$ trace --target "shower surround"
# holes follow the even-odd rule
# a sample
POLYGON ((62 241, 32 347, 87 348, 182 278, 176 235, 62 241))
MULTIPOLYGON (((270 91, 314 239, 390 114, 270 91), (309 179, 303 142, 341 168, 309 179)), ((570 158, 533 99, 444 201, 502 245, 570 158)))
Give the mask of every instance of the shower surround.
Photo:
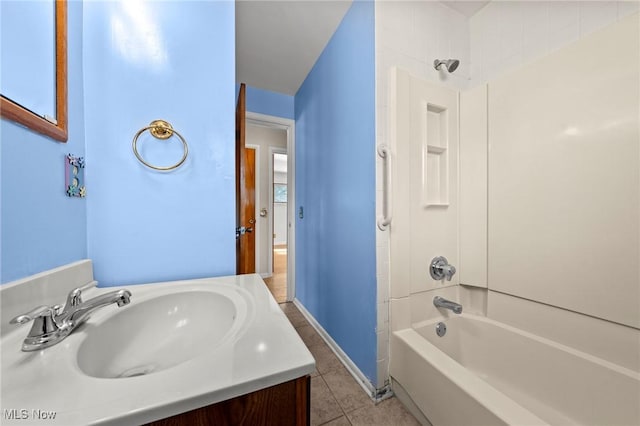
MULTIPOLYGON (((481 62, 484 71, 462 82, 454 77, 460 72, 479 69, 473 49, 475 37, 488 29, 492 18, 514 12, 514 4, 492 3, 470 20, 472 52, 441 51, 424 59, 424 67, 408 60, 407 53, 391 55, 388 45, 395 42, 377 30, 378 59, 378 142, 389 144, 394 162, 392 199, 394 215, 389 234, 378 231, 379 294, 389 294, 390 314, 391 377, 394 390, 425 422, 456 423, 455 408, 445 403, 436 409, 420 396, 443 393, 434 380, 415 380, 434 368, 452 385, 462 384, 450 367, 463 368, 468 374, 530 414, 521 422, 554 424, 565 418, 579 424, 640 422, 640 412, 630 401, 638 401, 640 385, 640 342, 639 212, 638 58, 638 15, 626 4, 616 6, 607 26, 594 24, 577 4, 578 36, 565 40, 560 50, 549 41, 538 59, 504 65, 502 75, 490 71, 486 61, 481 62), (596 411, 587 417, 573 409, 569 399, 555 406, 540 402, 537 410, 518 397, 537 399, 534 384, 509 392, 509 387, 497 385, 504 373, 506 382, 518 380, 507 373, 509 365, 523 361, 515 352, 488 351, 489 363, 503 360, 491 371, 468 354, 472 343, 464 329, 485 337, 528 339, 534 359, 553 352, 551 365, 568 393, 575 389, 576 400, 596 411), (598 397, 597 386, 592 394, 575 368, 561 369, 565 355, 593 362, 591 367, 613 383, 619 378, 627 384, 616 385, 620 416, 587 401, 598 397), (433 254, 444 255, 459 271, 451 282, 432 281, 426 269, 433 254), (443 81, 427 61, 439 57, 461 58, 460 69, 443 81), (452 321, 450 314, 433 308, 434 295, 463 303, 464 313, 452 321), (455 224, 447 230, 424 231, 447 217, 455 224), (440 320, 449 326, 445 337, 436 337, 435 326, 440 320), (450 90, 454 105, 444 105, 439 92, 450 90), (432 143, 436 126, 447 144, 432 143), (432 331, 436 346, 417 330, 432 331), (451 130, 442 132, 449 124, 460 132, 459 138, 451 130), (596 264, 611 265, 612 269, 587 267, 596 264), (449 359, 439 367, 434 360, 449 359), (459 156, 451 149, 459 144, 459 156), (449 154, 448 160, 433 161, 449 154)), ((377 7, 377 25, 400 23, 404 12, 410 35, 418 31, 419 9, 440 6, 402 3, 393 13, 377 7)), ((541 27, 559 25, 551 11, 570 16, 572 5, 545 3, 541 27)), ((530 28, 531 3, 517 8, 522 32, 530 28)), ((384 181, 379 162, 379 200, 384 181)), ((379 359, 384 358, 384 344, 379 345, 379 359)), ((481 60, 489 50, 483 45, 481 60)))

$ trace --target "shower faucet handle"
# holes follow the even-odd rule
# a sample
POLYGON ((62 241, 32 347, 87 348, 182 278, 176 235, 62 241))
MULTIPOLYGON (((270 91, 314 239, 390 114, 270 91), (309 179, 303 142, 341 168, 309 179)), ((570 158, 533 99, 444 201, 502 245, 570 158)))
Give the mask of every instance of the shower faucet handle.
POLYGON ((439 281, 445 279, 450 282, 452 278, 456 272, 456 268, 452 265, 449 264, 446 258, 442 256, 439 256, 432 259, 429 270, 432 278, 439 281))
POLYGON ((447 281, 451 281, 451 280, 453 276, 456 272, 456 268, 454 266, 450 265, 446 265, 442 267, 445 277, 447 281))

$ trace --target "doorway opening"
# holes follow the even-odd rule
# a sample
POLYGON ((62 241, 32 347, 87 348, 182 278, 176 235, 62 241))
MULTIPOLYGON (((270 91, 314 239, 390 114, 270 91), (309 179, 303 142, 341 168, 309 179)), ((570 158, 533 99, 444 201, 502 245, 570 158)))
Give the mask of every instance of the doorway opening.
POLYGON ((246 116, 247 132, 247 146, 258 148, 256 152, 258 168, 262 162, 261 171, 256 170, 256 184, 255 225, 256 247, 255 257, 256 271, 262 278, 278 303, 292 301, 295 296, 295 189, 294 120, 248 112, 246 116))
POLYGON ((271 215, 270 249, 272 253, 271 259, 272 277, 265 278, 265 282, 278 302, 283 302, 287 300, 288 226, 289 221, 288 214, 288 188, 287 155, 285 151, 271 147, 270 164, 270 194, 272 217, 271 215))

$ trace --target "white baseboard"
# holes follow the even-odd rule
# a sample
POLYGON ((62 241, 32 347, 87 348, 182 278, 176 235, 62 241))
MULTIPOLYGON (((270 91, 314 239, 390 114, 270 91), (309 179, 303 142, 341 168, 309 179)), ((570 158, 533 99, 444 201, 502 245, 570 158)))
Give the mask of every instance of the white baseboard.
POLYGON ((264 279, 264 278, 268 278, 272 277, 273 274, 269 272, 267 273, 262 273, 258 274, 264 279))
POLYGON ((379 402, 392 396, 393 394, 389 385, 384 386, 383 388, 377 389, 362 372, 326 331, 306 309, 298 299, 294 298, 293 303, 323 339, 353 377, 374 402, 379 402))

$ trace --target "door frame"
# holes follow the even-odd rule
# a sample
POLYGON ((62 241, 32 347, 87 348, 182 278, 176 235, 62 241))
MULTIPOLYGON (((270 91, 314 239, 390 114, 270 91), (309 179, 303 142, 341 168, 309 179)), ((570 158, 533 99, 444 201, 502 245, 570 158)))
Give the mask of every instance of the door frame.
POLYGON ((252 112, 246 111, 246 122, 253 125, 266 127, 276 129, 285 130, 287 135, 287 182, 288 194, 287 199, 288 221, 287 252, 287 301, 292 301, 295 297, 295 238, 296 218, 295 214, 296 210, 295 197, 295 120, 252 112))

